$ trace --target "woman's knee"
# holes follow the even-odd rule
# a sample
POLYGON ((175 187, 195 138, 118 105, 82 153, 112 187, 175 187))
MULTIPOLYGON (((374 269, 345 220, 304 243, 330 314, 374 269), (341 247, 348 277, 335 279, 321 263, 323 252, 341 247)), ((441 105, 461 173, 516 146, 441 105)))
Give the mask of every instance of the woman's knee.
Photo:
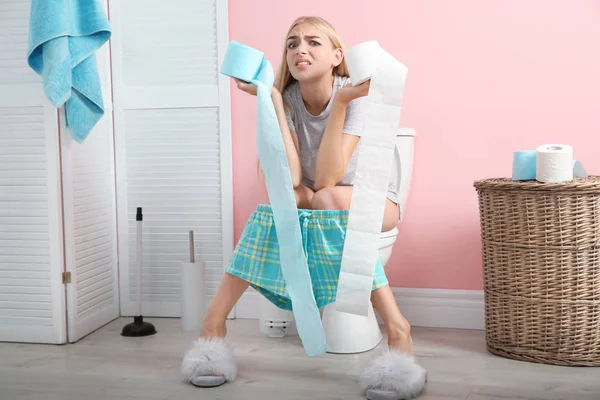
POLYGON ((344 188, 338 187, 325 187, 315 193, 312 199, 312 209, 329 210, 342 210, 349 209, 349 201, 351 194, 351 191, 349 197, 345 192, 344 188))
POLYGON ((312 209, 312 200, 315 193, 309 188, 303 185, 299 185, 298 187, 294 188, 294 192, 296 200, 297 206, 299 208, 308 209, 312 209))

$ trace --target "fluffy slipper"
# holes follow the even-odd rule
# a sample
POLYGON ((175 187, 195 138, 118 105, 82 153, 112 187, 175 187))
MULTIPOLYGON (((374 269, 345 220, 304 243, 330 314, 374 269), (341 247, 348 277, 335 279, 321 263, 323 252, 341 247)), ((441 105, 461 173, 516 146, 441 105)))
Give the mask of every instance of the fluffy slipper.
POLYGON ((224 338, 199 338, 194 342, 192 347, 186 353, 182 361, 181 372, 185 381, 199 387, 213 387, 221 385, 228 381, 231 382, 235 380, 237 375, 237 366, 231 350, 226 344, 224 338))
POLYGON ((426 370, 416 363, 413 357, 406 353, 395 350, 387 350, 384 354, 374 360, 372 364, 364 370, 360 383, 363 392, 369 400, 401 400, 413 398, 419 395, 424 388, 427 377, 426 370))

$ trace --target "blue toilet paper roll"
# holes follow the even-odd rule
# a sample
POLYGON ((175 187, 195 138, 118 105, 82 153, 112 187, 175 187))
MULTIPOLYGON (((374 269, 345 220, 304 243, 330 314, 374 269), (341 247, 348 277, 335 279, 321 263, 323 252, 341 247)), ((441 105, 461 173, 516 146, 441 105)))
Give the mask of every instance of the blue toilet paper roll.
POLYGON ((257 152, 265 177, 267 189, 273 213, 276 232, 280 246, 280 263, 283 276, 292 301, 292 306, 297 328, 305 350, 308 355, 316 355, 324 353, 328 350, 326 339, 319 312, 314 295, 306 257, 304 251, 293 184, 282 135, 271 95, 274 79, 273 68, 262 52, 235 41, 231 41, 228 47, 220 70, 222 74, 255 84, 257 88, 257 127, 256 136, 257 152))
POLYGON ((524 151, 518 151, 514 152, 513 158, 512 179, 515 180, 536 180, 536 166, 537 150, 526 150, 524 151))
POLYGON ((246 82, 252 82, 259 79, 263 85, 268 85, 270 90, 273 83, 273 79, 269 79, 266 75, 263 80, 258 76, 269 70, 270 64, 262 52, 250 47, 236 41, 231 41, 228 46, 223 62, 220 69, 220 73, 230 77, 237 78, 246 82))

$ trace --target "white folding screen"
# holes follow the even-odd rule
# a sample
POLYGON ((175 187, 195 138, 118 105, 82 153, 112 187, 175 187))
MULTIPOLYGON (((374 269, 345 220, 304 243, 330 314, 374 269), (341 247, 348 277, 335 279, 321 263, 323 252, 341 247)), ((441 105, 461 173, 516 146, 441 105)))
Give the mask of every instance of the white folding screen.
POLYGON ((96 53, 107 112, 82 145, 73 141, 65 124, 64 110, 53 108, 44 95, 40 79, 26 64, 30 0, 5 0, 0 2, 0 341, 55 343, 73 342, 121 315, 135 314, 135 209, 142 206, 145 217, 144 277, 144 314, 150 316, 179 316, 179 263, 188 257, 188 230, 195 231, 197 258, 206 262, 208 296, 214 295, 233 246, 233 218, 229 98, 229 80, 217 72, 227 45, 227 3, 223 0, 182 0, 176 6, 160 1, 109 2, 113 39, 96 53))
POLYGON ((63 238, 61 204, 58 112, 44 97, 39 77, 26 65, 25 54, 27 48, 30 2, 26 0, 0 1, 0 340, 48 343, 65 343, 66 337, 65 291, 62 284, 63 260, 63 238))
POLYGON ((47 343, 73 342, 119 316, 114 159, 110 89, 110 65, 109 48, 106 44, 97 54, 107 112, 82 145, 73 141, 64 120, 64 109, 57 110, 45 97, 39 77, 26 64, 30 4, 29 0, 0 1, 0 341, 17 341, 47 343))
POLYGON ((214 295, 223 273, 223 265, 229 258, 233 245, 231 154, 229 115, 229 80, 217 73, 227 45, 227 3, 223 0, 182 0, 170 3, 160 0, 130 0, 110 3, 111 19, 115 35, 112 41, 115 124, 117 191, 119 223, 119 247, 122 315, 134 315, 136 311, 136 209, 141 206, 144 215, 142 300, 144 316, 180 316, 180 262, 188 260, 188 231, 194 230, 197 259, 205 261, 207 268, 207 290, 209 297, 214 295))
POLYGON ((71 282, 67 285, 68 325, 69 341, 73 342, 114 319, 120 316, 119 302, 117 227, 112 109, 110 65, 110 47, 106 43, 96 54, 105 107, 105 114, 84 142, 80 144, 71 139, 68 129, 61 118, 63 189, 64 193, 65 261, 66 270, 71 273, 71 282))

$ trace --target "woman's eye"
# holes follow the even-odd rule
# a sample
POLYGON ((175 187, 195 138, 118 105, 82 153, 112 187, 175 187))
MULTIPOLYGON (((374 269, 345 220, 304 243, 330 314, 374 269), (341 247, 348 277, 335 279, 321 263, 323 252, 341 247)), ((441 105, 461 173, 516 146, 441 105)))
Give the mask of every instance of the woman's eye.
POLYGON ((320 43, 316 41, 311 41, 311 45, 320 45, 320 43))
POLYGON ((289 43, 288 45, 288 49, 290 49, 294 47, 295 45, 295 43, 289 43))

